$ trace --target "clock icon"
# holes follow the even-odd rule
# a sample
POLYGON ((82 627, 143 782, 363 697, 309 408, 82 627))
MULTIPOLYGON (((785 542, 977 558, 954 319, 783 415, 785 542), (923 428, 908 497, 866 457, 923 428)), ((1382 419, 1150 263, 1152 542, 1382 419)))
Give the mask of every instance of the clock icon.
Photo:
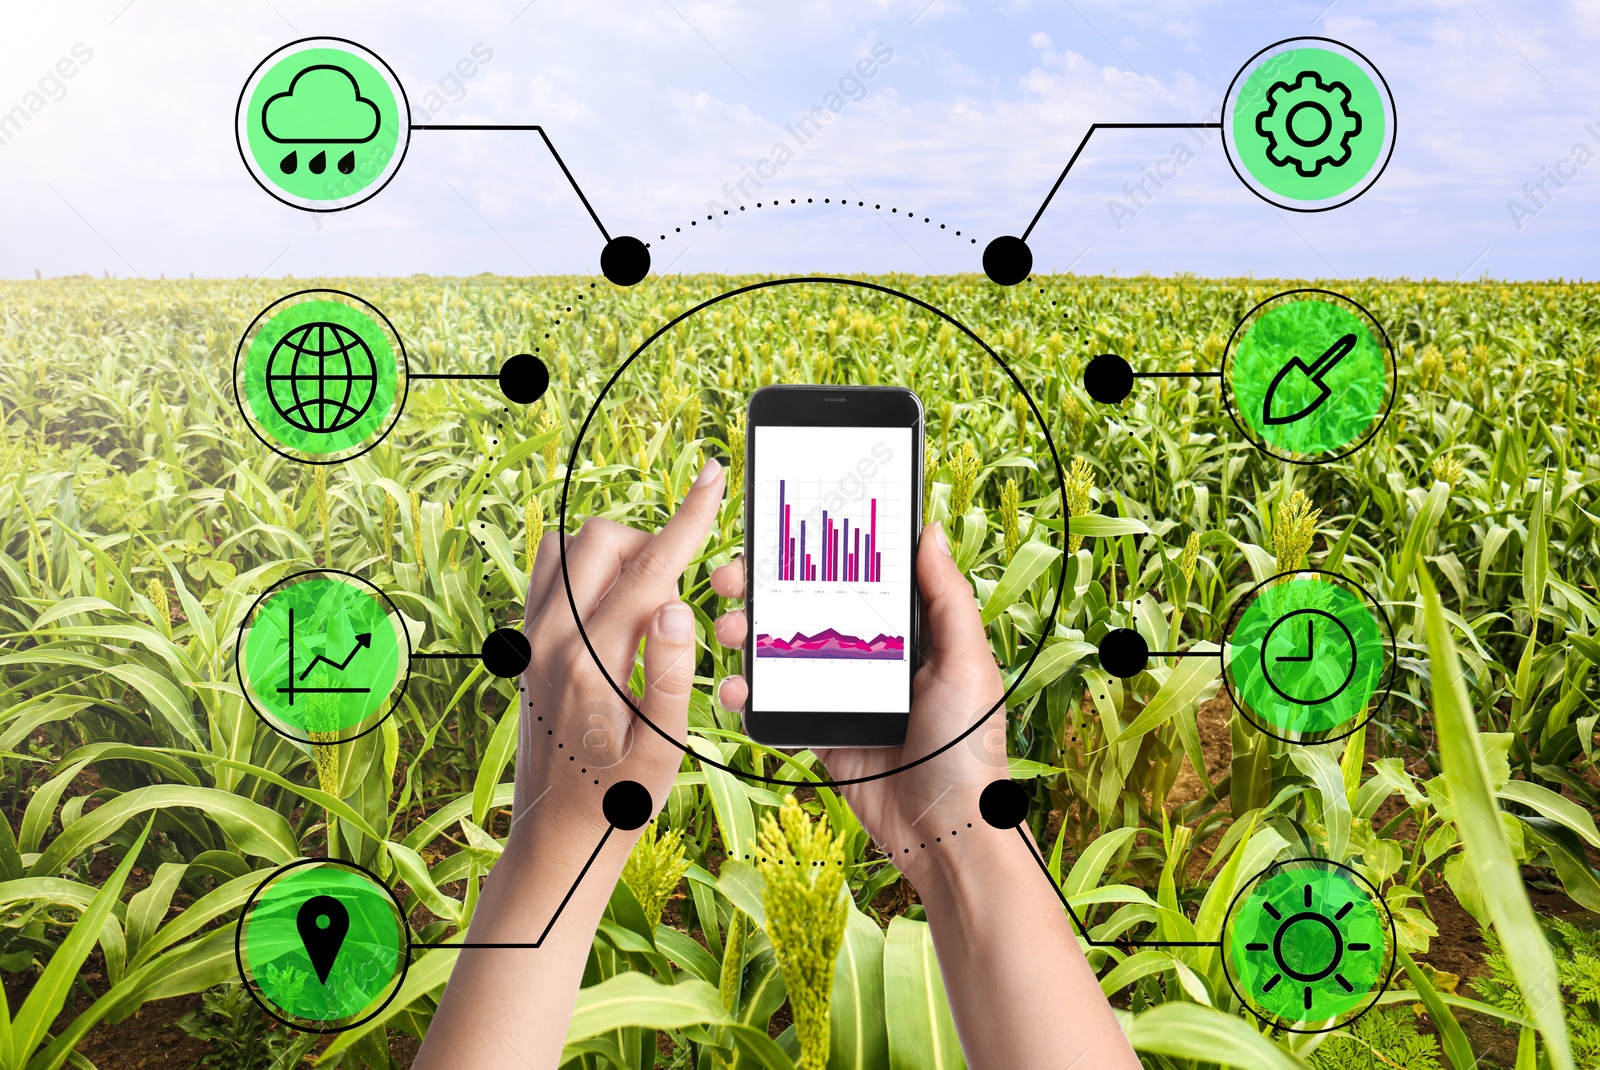
POLYGON ((1283 614, 1270 625, 1260 644, 1260 666, 1263 677, 1273 692, 1287 701, 1306 706, 1320 705, 1331 701, 1346 689, 1355 677, 1358 658, 1358 644, 1349 627, 1335 614, 1316 608, 1303 608, 1283 614))

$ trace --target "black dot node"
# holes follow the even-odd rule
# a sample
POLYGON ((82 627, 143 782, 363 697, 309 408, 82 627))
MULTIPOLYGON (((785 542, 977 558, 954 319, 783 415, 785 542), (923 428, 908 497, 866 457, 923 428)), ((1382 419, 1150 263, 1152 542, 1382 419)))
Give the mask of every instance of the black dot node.
POLYGON ((619 286, 631 286, 641 282, 650 271, 650 249, 637 239, 625 234, 610 240, 600 252, 600 272, 619 286))
POLYGON ((531 661, 531 647, 527 638, 520 630, 512 628, 501 628, 492 632, 485 638, 480 652, 485 668, 493 675, 500 678, 512 678, 521 674, 531 661))
POLYGON ((624 780, 613 785, 606 791, 602 805, 603 814, 611 825, 621 830, 632 830, 643 826, 649 821, 655 810, 655 806, 647 789, 636 781, 624 780))
POLYGON ((1128 628, 1118 628, 1107 632, 1100 642, 1098 652, 1102 669, 1111 675, 1124 679, 1132 678, 1145 669, 1148 663, 1149 649, 1146 640, 1135 630, 1128 628))
POLYGON ((504 362, 498 374, 499 387, 508 400, 521 404, 530 404, 536 401, 544 394, 549 384, 549 375, 547 367, 541 359, 531 354, 523 353, 512 356, 504 362))
POLYGON ((1118 355, 1106 353, 1095 356, 1086 366, 1084 374, 1084 387, 1093 400, 1105 404, 1118 404, 1131 393, 1134 379, 1132 368, 1125 359, 1118 355))
POLYGON ((985 247, 982 260, 985 273, 996 285, 1013 286, 1025 280, 1031 271, 1033 260, 1031 251, 1023 239, 1013 236, 1002 236, 994 239, 985 247))
POLYGON ((1028 796, 1026 790, 1019 784, 1009 779, 995 780, 985 787, 980 795, 979 806, 982 817, 992 827, 1003 829, 1018 827, 1026 817, 1028 809, 1028 796))

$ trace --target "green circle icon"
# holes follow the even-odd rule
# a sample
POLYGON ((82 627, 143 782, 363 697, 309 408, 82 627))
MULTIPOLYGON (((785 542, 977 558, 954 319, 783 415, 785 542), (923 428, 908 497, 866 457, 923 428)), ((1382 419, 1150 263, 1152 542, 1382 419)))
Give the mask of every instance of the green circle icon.
POLYGON ((403 405, 408 379, 403 343, 387 319, 371 303, 339 290, 306 290, 282 298, 256 317, 240 342, 235 361, 235 392, 240 410, 255 436, 284 456, 309 463, 333 463, 357 456, 371 448, 391 430, 403 405))
POLYGON ((1331 573, 1313 572, 1276 576, 1248 595, 1224 648, 1224 677, 1239 710, 1265 732, 1290 742, 1310 743, 1356 727, 1379 688, 1388 662, 1386 640, 1376 612, 1359 589, 1331 573))
POLYGON ((1393 970, 1393 929, 1389 912, 1370 885, 1349 868, 1325 860, 1299 859, 1274 865, 1255 878, 1232 904, 1224 937, 1225 963, 1230 983, 1255 1014, 1270 1025, 1298 1032, 1316 1032, 1339 1027, 1374 1004, 1393 970))
POLYGON ((408 966, 409 933, 395 895, 372 874, 359 866, 331 859, 305 859, 277 870, 258 888, 247 905, 236 932, 236 957, 242 981, 261 1007, 286 1024, 309 1031, 332 1032, 358 1025, 378 1012, 395 994, 408 966))
POLYGON ((1307 288, 1280 293, 1258 304, 1236 325, 1223 359, 1224 400, 1236 425, 1258 448, 1279 459, 1304 464, 1326 463, 1347 455, 1372 437, 1387 417, 1395 394, 1396 375, 1388 338, 1372 315, 1351 299, 1331 291, 1307 288))
POLYGON ((329 570, 313 570, 292 575, 264 592, 242 623, 236 658, 240 685, 252 707, 275 730, 302 743, 344 742, 372 729, 388 715, 404 688, 409 668, 410 646, 398 611, 376 587, 350 574, 329 570))
POLYGON ((1362 54, 1336 41, 1312 37, 1279 42, 1253 57, 1231 83, 1223 108, 1224 145, 1231 165, 1247 186, 1267 201, 1296 211, 1322 211, 1349 202, 1366 190, 1384 169, 1392 152, 1395 123, 1393 100, 1381 75, 1362 54))
POLYGON ((236 111, 236 135, 242 157, 255 180, 278 200, 304 210, 324 212, 345 209, 376 194, 400 166, 409 138, 409 110, 401 83, 383 61, 363 47, 339 38, 310 38, 287 45, 256 66, 241 93, 236 111))

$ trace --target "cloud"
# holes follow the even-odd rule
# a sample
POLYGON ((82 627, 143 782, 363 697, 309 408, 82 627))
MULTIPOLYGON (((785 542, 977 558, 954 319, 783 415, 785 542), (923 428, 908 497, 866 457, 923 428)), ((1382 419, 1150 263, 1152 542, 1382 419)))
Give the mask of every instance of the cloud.
POLYGON ((329 64, 318 64, 303 69, 292 79, 288 91, 270 96, 263 109, 262 130, 274 141, 284 143, 363 143, 371 140, 379 130, 380 116, 377 104, 361 95, 355 78, 344 68, 329 64))

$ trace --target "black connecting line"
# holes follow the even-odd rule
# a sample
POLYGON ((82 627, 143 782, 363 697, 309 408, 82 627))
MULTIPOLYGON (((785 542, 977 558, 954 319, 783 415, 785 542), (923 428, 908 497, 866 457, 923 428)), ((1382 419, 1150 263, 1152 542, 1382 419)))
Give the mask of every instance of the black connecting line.
POLYGON ((1133 371, 1132 375, 1137 378, 1222 378, 1223 373, 1218 370, 1214 371, 1163 372, 1133 371))
MULTIPOLYGON (((482 660, 482 653, 456 653, 434 652, 432 653, 414 653, 409 656, 414 660, 420 659, 437 660, 482 660)), ((432 378, 479 378, 475 376, 428 376, 432 378)), ((421 376, 412 376, 416 378, 421 376)))
POLYGON ((1101 129, 1221 129, 1221 122, 1168 122, 1164 123, 1095 123, 1091 125, 1027 227, 1020 237, 1025 242, 1069 172, 1095 132, 1101 129))
POLYGON ((1097 940, 1091 937, 1088 929, 1060 887, 1050 873, 1048 866, 1022 825, 1015 826, 1019 835, 1037 864, 1046 880, 1055 891, 1072 921, 1090 947, 1113 947, 1124 949, 1143 947, 1222 947, 1222 941, 1174 941, 1117 939, 1111 940, 1097 940))
POLYGON ((500 378, 499 373, 474 374, 470 373, 410 373, 409 378, 414 379, 437 380, 496 380, 500 378))
MULTIPOLYGON (((611 236, 600 219, 542 127, 538 125, 449 124, 412 124, 410 130, 457 131, 532 131, 538 133, 596 226, 607 242, 611 242, 611 236)), ((419 378, 444 378, 444 376, 415 376, 419 378)))
POLYGON ((1148 651, 1147 657, 1206 657, 1221 658, 1224 652, 1220 649, 1212 651, 1198 650, 1170 651, 1148 651))
POLYGON ((541 946, 608 840, 616 826, 609 824, 598 843, 537 939, 531 942, 460 942, 448 941, 423 943, 415 942, 409 946, 414 949, 455 948, 502 949, 536 949, 541 946))

